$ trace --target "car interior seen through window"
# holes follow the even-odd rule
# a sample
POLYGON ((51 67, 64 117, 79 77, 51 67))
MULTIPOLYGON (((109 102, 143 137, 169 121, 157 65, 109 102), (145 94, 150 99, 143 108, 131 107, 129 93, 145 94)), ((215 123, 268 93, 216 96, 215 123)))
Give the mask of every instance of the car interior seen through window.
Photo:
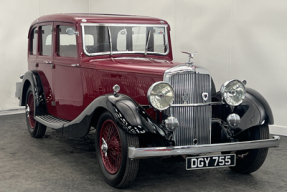
POLYGON ((40 36, 41 34, 41 47, 40 51, 41 49, 40 55, 46 55, 51 56, 51 50, 52 46, 51 48, 52 42, 52 26, 50 25, 40 26, 41 31, 40 36))
POLYGON ((77 57, 77 52, 76 39, 76 35, 71 35, 67 34, 67 29, 72 28, 75 32, 75 28, 70 26, 63 26, 59 25, 58 27, 57 25, 57 35, 58 39, 57 48, 57 52, 58 56, 67 57, 77 57))
POLYGON ((129 25, 125 26, 105 26, 97 25, 93 26, 87 25, 89 26, 84 26, 84 37, 85 49, 88 54, 94 54, 106 52, 107 53, 111 51, 111 48, 113 53, 121 52, 128 52, 145 53, 143 52, 152 53, 165 54, 167 51, 166 41, 167 42, 165 33, 166 29, 165 26, 133 26, 129 25), (110 39, 112 44, 110 46, 110 39))
POLYGON ((31 33, 30 44, 30 55, 36 55, 37 53, 37 47, 38 35, 38 31, 36 27, 34 28, 33 29, 31 33))

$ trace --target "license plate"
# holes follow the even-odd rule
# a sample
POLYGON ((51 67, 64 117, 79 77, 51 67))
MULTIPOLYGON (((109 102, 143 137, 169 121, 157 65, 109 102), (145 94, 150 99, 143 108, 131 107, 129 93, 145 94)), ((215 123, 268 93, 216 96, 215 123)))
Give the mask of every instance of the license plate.
POLYGON ((222 167, 226 167, 235 166, 236 164, 236 159, 235 154, 227 154, 225 155, 213 156, 209 156, 191 157, 187 157, 186 160, 186 170, 202 169, 211 168, 222 167))

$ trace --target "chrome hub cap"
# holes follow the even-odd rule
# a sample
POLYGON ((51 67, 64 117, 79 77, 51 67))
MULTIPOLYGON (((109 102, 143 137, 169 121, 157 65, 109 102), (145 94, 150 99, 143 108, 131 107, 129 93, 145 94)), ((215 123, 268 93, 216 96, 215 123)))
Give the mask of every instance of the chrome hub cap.
POLYGON ((121 146, 120 135, 116 125, 112 120, 108 119, 102 124, 100 131, 99 140, 100 138, 99 144, 100 150, 99 148, 101 158, 103 165, 108 173, 110 174, 114 174, 120 169, 122 158, 122 151, 121 146))
POLYGON ((105 156, 106 157, 107 157, 108 147, 108 146, 105 140, 103 139, 105 138, 102 138, 102 142, 103 142, 101 146, 101 149, 105 156))
POLYGON ((28 103, 26 106, 26 111, 27 117, 29 117, 30 109, 28 103))

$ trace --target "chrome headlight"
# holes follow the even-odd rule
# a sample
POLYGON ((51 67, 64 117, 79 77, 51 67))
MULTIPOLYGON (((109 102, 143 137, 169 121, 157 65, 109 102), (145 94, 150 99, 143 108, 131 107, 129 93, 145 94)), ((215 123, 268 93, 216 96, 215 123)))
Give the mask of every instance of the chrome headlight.
POLYGON ((161 81, 162 82, 157 82, 152 85, 149 89, 147 95, 149 103, 155 108, 161 111, 167 109, 174 99, 174 91, 171 85, 168 83, 161 81))
POLYGON ((222 85, 222 86, 220 90, 222 98, 223 98, 226 103, 232 106, 236 106, 240 105, 243 101, 245 97, 245 93, 246 93, 244 84, 241 81, 237 80, 231 80, 226 82, 222 85))

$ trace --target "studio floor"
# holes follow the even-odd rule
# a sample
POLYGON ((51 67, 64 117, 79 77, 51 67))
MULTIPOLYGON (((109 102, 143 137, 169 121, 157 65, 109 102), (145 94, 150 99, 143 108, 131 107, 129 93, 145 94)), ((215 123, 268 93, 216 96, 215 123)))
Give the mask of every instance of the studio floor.
POLYGON ((90 134, 84 138, 76 139, 65 137, 48 128, 44 139, 33 139, 28 133, 24 114, 17 114, 13 115, 6 115, 0 116, 0 192, 20 192, 24 191, 31 192, 52 192, 73 191, 77 192, 102 191, 162 191, 166 192, 196 191, 246 191, 250 192, 255 191, 287 191, 287 137, 281 135, 280 147, 270 149, 266 160, 262 167, 255 173, 245 175, 234 173, 228 168, 211 169, 205 170, 185 171, 185 162, 169 163, 164 163, 159 159, 148 159, 140 161, 140 168, 136 179, 130 187, 120 190, 115 189, 106 184, 102 178, 96 157, 94 146, 93 134, 90 134))

